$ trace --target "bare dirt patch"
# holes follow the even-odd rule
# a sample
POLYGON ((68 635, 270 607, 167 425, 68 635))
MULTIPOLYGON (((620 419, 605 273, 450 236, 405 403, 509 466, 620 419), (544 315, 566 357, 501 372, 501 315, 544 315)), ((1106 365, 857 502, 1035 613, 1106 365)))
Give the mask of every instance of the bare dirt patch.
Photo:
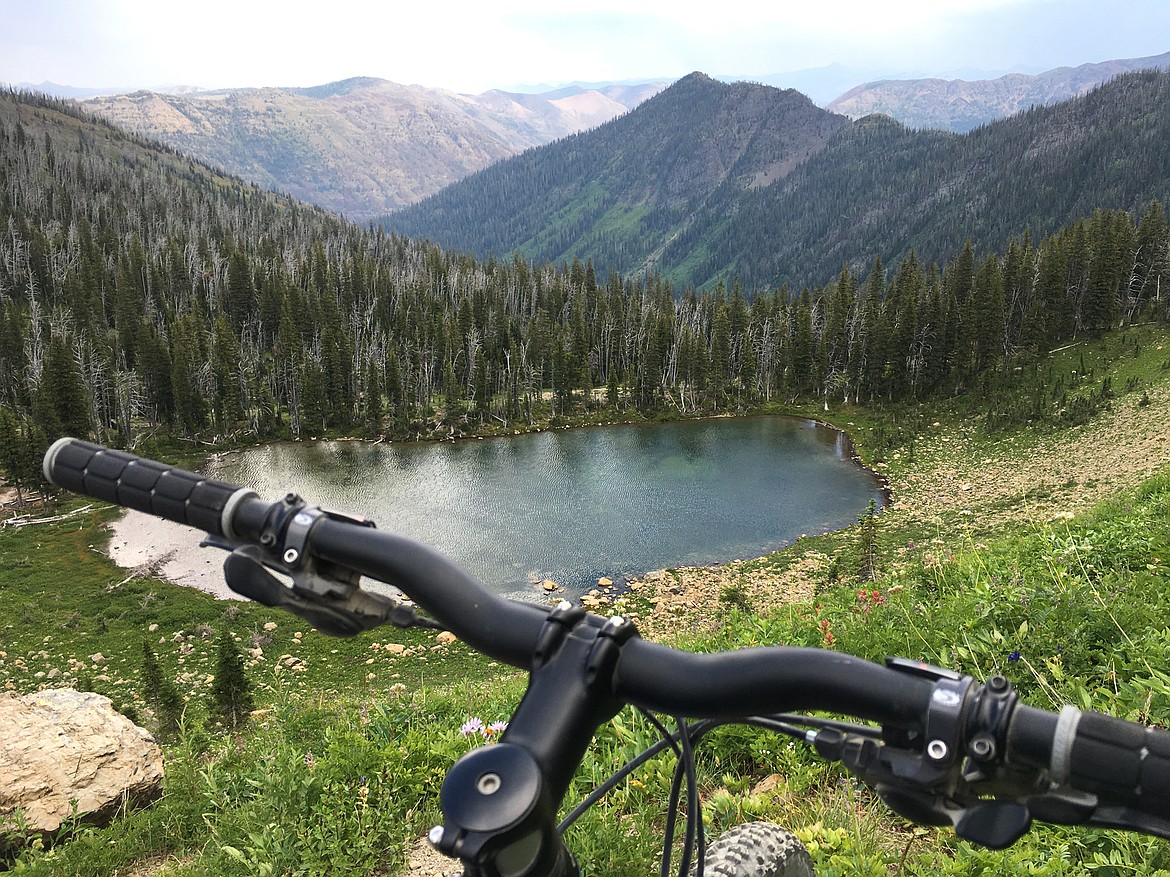
POLYGON ((949 513, 967 511, 974 515, 993 515, 1007 521, 1035 521, 1086 511, 1106 498, 1143 481, 1170 463, 1170 384, 1149 389, 1144 405, 1133 393, 1114 402, 1112 407, 1085 425, 1039 436, 1030 444, 1019 438, 1005 439, 1001 445, 973 438, 977 426, 937 430, 916 450, 921 464, 895 478, 893 511, 918 521, 940 521, 949 513))
POLYGON ((183 860, 172 857, 164 857, 160 856, 141 861, 124 872, 120 871, 114 873, 123 874, 127 877, 166 877, 177 872, 186 864, 183 860))
POLYGON ((461 874, 461 865, 456 861, 443 855, 433 848, 425 836, 417 839, 407 853, 407 862, 402 873, 410 877, 447 877, 461 874))
POLYGON ((819 551, 811 550, 798 555, 782 574, 761 562, 765 559, 739 560, 722 566, 692 567, 655 571, 631 584, 631 592, 637 596, 644 592, 651 608, 651 612, 631 615, 642 635, 653 640, 668 639, 679 633, 682 626, 693 631, 704 625, 712 624, 722 603, 739 602, 751 607, 762 608, 784 602, 802 602, 812 599, 818 582, 824 581, 831 558, 819 551))

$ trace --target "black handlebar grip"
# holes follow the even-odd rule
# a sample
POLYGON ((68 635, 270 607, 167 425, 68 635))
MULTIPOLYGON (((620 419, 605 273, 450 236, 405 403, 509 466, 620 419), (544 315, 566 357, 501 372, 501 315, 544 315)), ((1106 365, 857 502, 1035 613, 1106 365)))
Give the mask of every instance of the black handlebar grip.
POLYGON ((1085 712, 1079 716, 1068 762, 1068 780, 1074 788, 1097 795, 1102 803, 1130 807, 1161 818, 1170 817, 1170 731, 1156 729, 1094 712, 1085 712))
POLYGON ((61 438, 50 447, 44 458, 44 473, 47 479, 60 487, 206 531, 231 538, 231 513, 241 500, 256 495, 253 491, 121 451, 73 438, 61 438))

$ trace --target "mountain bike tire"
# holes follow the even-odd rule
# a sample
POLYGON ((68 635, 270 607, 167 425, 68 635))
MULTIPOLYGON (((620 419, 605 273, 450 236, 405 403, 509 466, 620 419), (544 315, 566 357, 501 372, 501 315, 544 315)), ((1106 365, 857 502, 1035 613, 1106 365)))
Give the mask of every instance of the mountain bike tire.
POLYGON ((707 877, 815 877, 810 856, 801 841, 788 830, 774 823, 752 822, 737 826, 724 833, 709 847, 705 859, 704 872, 707 877))

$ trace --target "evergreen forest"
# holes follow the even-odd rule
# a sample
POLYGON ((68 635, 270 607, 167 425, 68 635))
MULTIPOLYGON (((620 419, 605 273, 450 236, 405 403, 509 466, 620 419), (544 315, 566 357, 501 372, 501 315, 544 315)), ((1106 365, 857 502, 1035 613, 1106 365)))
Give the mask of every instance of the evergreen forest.
POLYGON ((1041 353, 1120 325, 1170 320, 1170 225, 1164 205, 1153 200, 1137 211, 1098 209, 1043 237, 1022 228, 1001 253, 969 240, 943 260, 926 262, 911 251, 894 264, 847 268, 809 288, 748 288, 735 281, 707 291, 673 287, 664 277, 598 276, 590 262, 535 263, 518 256, 483 260, 346 221, 332 214, 256 188, 97 120, 67 102, 11 91, 0 94, 0 466, 17 485, 36 486, 41 452, 53 437, 69 433, 128 448, 159 440, 216 443, 339 435, 416 439, 517 431, 566 422, 696 415, 790 404, 899 403, 973 390, 986 394, 989 423, 1073 416, 1111 391, 1103 386, 1087 397, 1044 377, 1041 353), (996 380, 1030 377, 1036 389, 1026 410, 997 410, 996 380))

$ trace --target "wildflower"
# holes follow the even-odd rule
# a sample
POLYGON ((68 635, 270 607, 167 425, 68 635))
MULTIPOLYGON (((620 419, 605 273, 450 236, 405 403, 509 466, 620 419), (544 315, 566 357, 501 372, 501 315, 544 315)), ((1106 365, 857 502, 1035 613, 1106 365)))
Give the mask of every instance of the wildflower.
POLYGON ((828 619, 821 619, 820 626, 823 636, 824 644, 826 648, 831 648, 835 642, 835 637, 830 628, 830 623, 828 619))
POLYGON ((507 728, 508 723, 504 721, 497 721, 491 723, 484 731, 484 736, 493 736, 501 734, 507 728))
POLYGON ((482 732, 484 725, 481 719, 473 717, 464 723, 460 729, 460 734, 465 737, 469 736, 473 734, 482 732))
POLYGON ((1016 662, 1020 660, 1021 654, 1018 648, 1011 652, 1008 656, 1008 662, 1016 662))
POLYGON ((305 765, 311 768, 315 765, 317 760, 314 754, 310 751, 305 753, 304 757, 304 761, 305 765))

